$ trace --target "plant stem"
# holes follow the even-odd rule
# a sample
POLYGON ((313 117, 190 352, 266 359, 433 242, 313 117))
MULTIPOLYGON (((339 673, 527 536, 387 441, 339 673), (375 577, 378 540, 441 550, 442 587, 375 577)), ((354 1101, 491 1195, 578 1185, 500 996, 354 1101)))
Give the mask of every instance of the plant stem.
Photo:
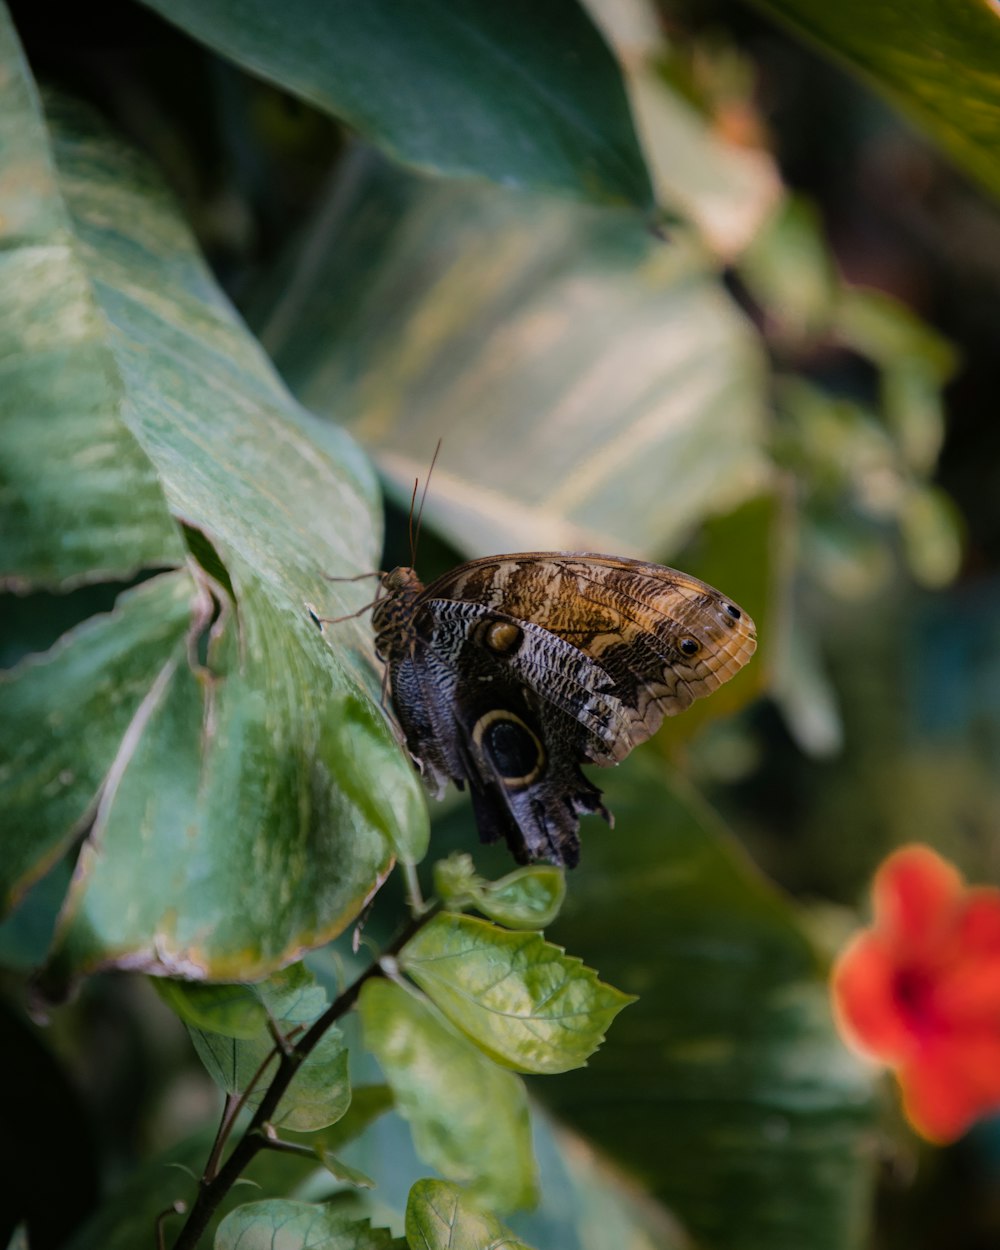
MULTIPOLYGON (((279 1064, 254 1115, 226 1161, 214 1175, 203 1176, 197 1198, 172 1250, 195 1250, 201 1237, 226 1194, 256 1154, 267 1146, 266 1127, 300 1066, 333 1024, 355 1005, 362 988, 368 980, 384 975, 380 961, 376 960, 348 985, 308 1029, 292 1049, 279 1055, 279 1064)), ((411 919, 382 953, 380 959, 397 955, 411 938, 438 911, 435 906, 411 919)))

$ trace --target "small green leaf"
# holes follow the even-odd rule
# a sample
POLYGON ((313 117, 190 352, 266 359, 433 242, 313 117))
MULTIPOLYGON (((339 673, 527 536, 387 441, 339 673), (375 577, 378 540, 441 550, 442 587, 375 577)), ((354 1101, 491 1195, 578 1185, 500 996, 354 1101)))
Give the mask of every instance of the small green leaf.
POLYGON ((320 1142, 316 1142, 314 1149, 317 1157, 327 1171, 335 1178, 359 1188, 369 1189, 375 1187, 376 1182, 364 1172, 344 1162, 338 1158, 320 1142))
POLYGON ((458 911, 473 907, 491 919, 510 928, 541 930, 556 917, 565 896, 565 877, 562 870, 552 865, 536 864, 519 869, 494 882, 486 881, 476 873, 471 857, 465 853, 456 853, 434 865, 435 891, 444 901, 449 910, 458 911))
MULTIPOLYGON (((339 1028, 331 1027, 303 1062, 272 1118, 273 1124, 304 1132, 327 1127, 341 1118, 349 1106, 351 1096, 348 1075, 348 1057, 339 1028)), ((237 1038, 192 1027, 190 1031, 196 1051, 213 1079, 230 1094, 243 1093, 276 1047, 268 1028, 260 1026, 250 1039, 237 1038)), ((257 988, 262 1007, 286 1037, 292 1029, 300 1033, 320 1015, 327 1005, 326 995, 301 963, 274 976, 257 988)), ((251 1108, 258 1105, 278 1064, 274 1054, 246 1101, 251 1108)))
POLYGON ((366 1046, 375 1056, 394 1091, 398 1110, 410 1124, 415 1147, 422 1160, 453 1180, 461 1182, 490 1206, 505 1210, 531 1205, 535 1198, 535 1173, 528 1108, 523 1084, 514 1075, 496 1066, 414 992, 384 980, 370 980, 364 987, 359 1004, 366 1046))
POLYGON ((447 1017, 495 1060, 522 1072, 555 1073, 582 1066, 603 1040, 605 1031, 617 1013, 635 999, 601 982, 591 969, 534 933, 513 933, 472 917, 444 914, 435 917, 401 950, 399 965, 418 983, 447 1017))
POLYGON ((405 1228, 409 1250, 532 1250, 495 1217, 478 1209, 458 1186, 440 1180, 425 1179, 418 1181, 412 1186, 407 1204, 405 1228))
POLYGON ((404 1244, 384 1228, 372 1228, 367 1220, 360 1221, 332 1207, 311 1203, 273 1199, 246 1204, 235 1209, 219 1224, 214 1243, 215 1250, 405 1250, 404 1244))
POLYGON ((833 258, 824 236, 822 223, 816 210, 803 199, 789 198, 755 238, 738 263, 739 273, 754 299, 766 311, 770 335, 801 350, 803 343, 828 330, 838 294, 838 278, 833 258))
MULTIPOLYGON (((272 1118, 274 1125, 305 1132, 323 1128, 339 1119, 349 1106, 348 1056, 339 1030, 332 1026, 302 1064, 272 1118)), ((252 1041, 242 1041, 192 1029, 191 1036, 196 1050, 213 1080, 229 1093, 238 1094, 246 1088, 274 1049, 274 1044, 268 1036, 252 1041)), ((251 1108, 258 1105, 277 1066, 275 1055, 265 1068, 263 1076, 255 1085, 247 1100, 251 1108)))
POLYGON ((464 852, 456 852, 434 864, 433 875, 435 892, 450 910, 461 910, 471 904, 484 881, 476 871, 471 855, 464 852))
POLYGON ((258 1035, 266 1023, 267 1013, 259 997, 254 994, 252 986, 240 984, 202 984, 163 978, 152 978, 153 987, 184 1023, 195 1029, 204 1030, 235 1039, 251 1039, 258 1035))
POLYGON ((145 0, 158 12, 222 54, 339 118, 400 161, 446 176, 484 178, 523 188, 554 190, 585 198, 652 206, 652 193, 634 131, 617 64, 584 7, 572 0, 507 0, 501 5, 465 0, 365 0, 285 1, 279 11, 267 0, 217 0, 209 6, 194 0, 145 0))
POLYGON ((475 898, 475 907, 490 919, 509 928, 538 930, 547 926, 558 915, 566 893, 565 871, 553 865, 533 864, 519 869, 493 882, 484 882, 475 898))
POLYGON ((185 1023, 196 1028, 233 1038, 250 1039, 260 1036, 266 1028, 268 1018, 280 1023, 297 1024, 314 1020, 328 1004, 327 996, 307 967, 300 961, 278 971, 263 981, 251 984, 202 984, 163 979, 154 979, 154 987, 185 1023))

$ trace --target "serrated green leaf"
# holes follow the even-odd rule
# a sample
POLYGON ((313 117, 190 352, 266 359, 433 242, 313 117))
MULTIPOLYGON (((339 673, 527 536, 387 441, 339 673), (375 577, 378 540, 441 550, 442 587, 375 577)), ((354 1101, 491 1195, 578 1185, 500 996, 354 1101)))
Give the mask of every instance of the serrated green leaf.
POLYGON ((996 195, 1000 194, 1000 174, 995 157, 1000 131, 1000 26, 992 6, 985 3, 954 4, 946 0, 914 0, 907 4, 846 0, 832 5, 820 0, 756 0, 759 7, 783 20, 835 58, 849 64, 996 195))
POLYGON ((273 1199, 243 1205, 230 1212, 218 1227, 214 1242, 215 1250, 405 1250, 404 1244, 384 1228, 372 1228, 367 1220, 359 1221, 331 1207, 310 1203, 273 1199))
POLYGON ((528 1109, 523 1084, 510 1073, 499 1068, 414 993, 384 980, 370 980, 363 988, 360 1003, 365 1045, 376 1057, 395 1094, 397 1108, 410 1124, 416 1149, 423 1161, 453 1180, 460 1181, 491 1207, 507 1210, 528 1205, 535 1199, 535 1174, 528 1109))
POLYGON ((399 964, 457 1027, 494 1059, 521 1072, 556 1073, 583 1065, 604 1039, 604 1033, 619 1011, 635 999, 599 981, 596 973, 535 933, 513 933, 472 917, 444 914, 434 917, 401 951, 399 964))
POLYGON ((458 1186, 442 1181, 428 1179, 417 1181, 411 1189, 406 1211, 406 1236, 409 1250, 532 1250, 495 1217, 478 1209, 458 1186))
MULTIPOLYGON (((326 1127, 342 1117, 350 1104, 351 1094, 348 1076, 348 1057, 339 1028, 331 1027, 302 1063, 272 1118, 272 1124, 305 1133, 326 1127)), ((271 1055, 264 1074, 247 1097, 247 1106, 257 1107, 278 1064, 274 1041, 268 1028, 259 1026, 254 1036, 244 1040, 194 1027, 189 1029, 196 1050, 212 1078, 229 1094, 243 1093, 271 1055)), ((327 1004, 327 996, 301 962, 275 976, 257 988, 259 1003, 286 1038, 293 1030, 296 1037, 321 1014, 327 1004)))
POLYGON ((329 0, 320 6, 308 0, 289 0, 279 13, 267 0, 218 0, 209 7, 192 0, 144 0, 169 20, 236 62, 344 120, 353 129, 406 164, 451 177, 488 178, 508 186, 565 192, 580 197, 652 207, 652 193, 637 142, 617 65, 595 26, 575 0, 549 0, 541 7, 528 0, 509 0, 500 8, 474 0, 411 0, 401 7, 392 0, 329 0))
POLYGON ((367 624, 347 622, 324 638, 309 613, 333 616, 356 605, 360 588, 326 579, 373 565, 379 545, 377 499, 370 471, 354 444, 298 407, 215 284, 170 200, 149 168, 73 105, 55 103, 43 116, 6 14, 0 20, 0 110, 5 158, 0 185, 0 220, 9 228, 2 261, 68 258, 73 274, 47 276, 45 307, 33 310, 38 288, 26 275, 0 284, 0 326, 28 324, 40 344, 51 327, 57 351, 47 366, 19 350, 7 358, 3 396, 19 413, 70 413, 93 457, 71 457, 72 475, 52 448, 54 421, 0 423, 19 439, 8 460, 25 486, 0 496, 5 533, 28 520, 36 549, 18 575, 37 581, 125 576, 139 563, 177 566, 175 585, 189 584, 191 645, 176 633, 163 643, 158 665, 140 636, 132 673, 152 671, 131 714, 113 711, 115 660, 85 670, 63 689, 64 714, 81 741, 78 766, 49 758, 49 685, 20 723, 24 738, 40 739, 33 782, 18 798, 46 832, 16 867, 18 889, 44 869, 104 789, 62 918, 46 986, 57 993, 74 977, 103 966, 226 980, 261 976, 341 931, 385 877, 395 852, 419 860, 426 843, 426 816, 420 790, 379 709, 367 624), (167 518, 178 545, 131 551, 128 528, 144 507, 126 455, 106 433, 111 416, 124 427, 148 462, 150 476, 182 530, 167 518), (60 335, 83 325, 88 351, 70 355, 72 370, 58 368, 60 335), (18 500, 45 496, 62 493, 76 516, 46 515, 18 500), (71 720, 104 681, 107 705, 71 720), (80 557, 46 573, 45 552, 60 560, 59 548, 80 557), (211 623, 204 662, 194 644, 211 623), (100 504, 85 503, 93 474, 100 504))

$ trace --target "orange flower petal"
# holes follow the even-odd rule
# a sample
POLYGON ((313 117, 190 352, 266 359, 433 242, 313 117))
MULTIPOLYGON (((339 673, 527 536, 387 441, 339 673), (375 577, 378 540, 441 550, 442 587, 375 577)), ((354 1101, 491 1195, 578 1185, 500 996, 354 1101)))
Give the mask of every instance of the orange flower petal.
POLYGON ((876 926, 889 936, 900 951, 923 952, 934 949, 953 920, 954 910, 961 896, 963 881, 957 870, 929 848, 919 844, 911 844, 893 853, 882 863, 874 879, 873 892, 876 926))
POLYGON ((982 1021, 1000 1031, 1000 889, 981 888, 969 891, 957 914, 952 940, 948 942, 937 974, 933 998, 934 1010, 956 1027, 982 1021))
POLYGON ((977 1037, 966 1038, 930 1049, 917 1060, 905 1065, 898 1075, 903 1095, 904 1110, 913 1127, 925 1137, 941 1143, 952 1141, 963 1134, 976 1120, 1000 1109, 1000 1030, 977 1037))
POLYGON ((1000 890, 993 887, 979 887, 968 891, 966 901, 957 920, 957 936, 963 948, 981 955, 1000 957, 1000 890))
POLYGON ((881 936, 866 930, 854 938, 835 962, 831 980, 834 1007, 842 1033, 860 1049, 886 1063, 897 1063, 914 1050, 916 1043, 907 1021, 897 1004, 894 985, 897 969, 893 954, 884 946, 881 936))

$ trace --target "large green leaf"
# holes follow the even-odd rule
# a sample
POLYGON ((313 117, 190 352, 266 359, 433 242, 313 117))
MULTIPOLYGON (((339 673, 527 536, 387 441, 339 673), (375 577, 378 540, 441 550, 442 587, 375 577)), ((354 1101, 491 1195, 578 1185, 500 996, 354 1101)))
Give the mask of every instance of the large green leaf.
POLYGON ((667 774, 645 747, 606 780, 617 828, 592 831, 554 933, 619 984, 640 994, 586 1071, 537 1086, 545 1098, 646 1182, 704 1245, 715 1250, 742 1250, 766 1245, 775 1250, 857 1250, 864 1242, 872 1166, 870 1077, 842 1046, 832 1025, 822 970, 790 907, 745 861, 710 810, 667 774))
POLYGON ((370 981, 363 989, 360 1006, 366 1048, 375 1055, 392 1088, 401 1114, 410 1122, 416 1148, 421 1158, 448 1178, 464 1184, 492 1208, 504 1211, 532 1205, 536 1197, 535 1173, 528 1108, 523 1083, 511 1073, 498 1067, 414 992, 384 981, 370 981))
POLYGON ((130 575, 139 565, 177 568, 121 600, 114 612, 73 632, 52 652, 14 669, 5 695, 20 713, 0 766, 17 820, 4 829, 5 892, 12 898, 50 863, 89 814, 95 816, 63 915, 51 983, 100 966, 124 966, 203 977, 256 977, 344 928, 388 871, 394 851, 417 860, 426 844, 426 818, 416 782, 375 704, 377 686, 364 627, 348 623, 324 638, 308 614, 336 615, 364 593, 326 580, 373 564, 380 542, 374 486, 362 456, 348 439, 299 408, 215 285, 169 199, 147 167, 69 105, 43 115, 6 14, 0 11, 0 115, 4 140, 0 217, 6 229, 0 323, 8 328, 2 395, 15 418, 2 426, 4 464, 12 476, 0 494, 0 527, 18 538, 8 574, 24 587, 130 575), (51 494, 63 503, 46 515, 51 494))
POLYGON ((760 7, 779 17, 833 55, 847 62, 996 194, 1000 194, 1000 168, 995 157, 1000 137, 1000 20, 994 5, 986 2, 954 3, 949 0, 913 0, 905 5, 896 0, 847 0, 833 5, 820 0, 754 0, 760 7))
POLYGON ((83 581, 130 576, 145 565, 173 565, 183 558, 183 545, 154 470, 122 415, 123 397, 99 304, 74 241, 74 228, 59 189, 37 93, 4 6, 0 4, 0 532, 0 583, 20 588, 42 585, 63 588, 83 581))
POLYGON ((408 500, 414 476, 424 476, 439 436, 444 440, 427 503, 427 517, 464 553, 478 555, 504 550, 584 549, 655 555, 667 552, 708 515, 723 513, 758 491, 768 476, 763 364, 752 329, 733 305, 700 250, 681 236, 665 245, 623 213, 450 185, 424 185, 381 167, 344 195, 337 217, 322 213, 265 311, 263 336, 287 379, 305 402, 345 423, 370 449, 400 498, 408 500))
POLYGON ((588 198, 651 206, 652 193, 635 137, 617 65, 600 35, 576 0, 508 0, 500 6, 485 0, 366 0, 289 0, 277 8, 267 0, 219 0, 207 6, 195 0, 144 0, 165 17, 240 64, 340 118, 397 159, 422 169, 451 176, 488 178, 509 186, 557 190, 588 198))

